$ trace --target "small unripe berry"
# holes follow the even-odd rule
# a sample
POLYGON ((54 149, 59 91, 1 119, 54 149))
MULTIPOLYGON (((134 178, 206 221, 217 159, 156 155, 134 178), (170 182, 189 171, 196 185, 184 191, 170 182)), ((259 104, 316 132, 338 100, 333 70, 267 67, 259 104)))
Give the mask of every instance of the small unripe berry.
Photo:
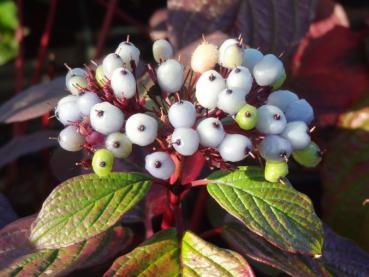
POLYGON ((272 84, 272 90, 276 90, 280 88, 284 83, 287 77, 285 70, 284 68, 283 71, 279 79, 272 84))
POLYGON ((319 146, 313 142, 311 142, 306 148, 299 150, 294 151, 292 154, 293 159, 298 163, 304 166, 309 168, 317 166, 320 163, 322 159, 322 155, 319 146))
POLYGON ((218 63, 221 64, 224 59, 224 54, 226 49, 231 46, 238 44, 240 42, 236 39, 232 38, 224 41, 221 45, 219 49, 219 56, 218 63))
POLYGON ((239 110, 237 114, 235 119, 239 127, 244 130, 250 130, 254 128, 258 120, 258 113, 256 107, 252 106, 253 105, 246 104, 239 110))
POLYGON ((136 92, 136 81, 132 73, 128 70, 124 68, 117 68, 113 73, 111 77, 111 87, 113 91, 115 96, 120 99, 124 98, 129 99, 135 96, 136 92))
POLYGON ((155 152, 151 154, 150 154, 145 157, 145 169, 154 177, 160 179, 165 180, 169 179, 172 174, 173 174, 175 169, 175 165, 173 161, 169 155, 165 152, 155 152))
POLYGON ((157 63, 160 63, 172 58, 173 56, 173 49, 172 45, 166 40, 164 39, 158 39, 160 40, 156 40, 153 44, 153 54, 154 58, 157 63))
POLYGON ((219 57, 219 52, 216 45, 208 43, 209 42, 204 42, 197 46, 192 55, 191 60, 191 67, 194 72, 200 73, 204 73, 204 72, 214 68, 218 61, 219 57))
POLYGON ((273 161, 267 160, 265 165, 264 176, 267 181, 272 182, 279 182, 281 178, 285 177, 287 176, 289 171, 287 162, 283 161, 273 161))
POLYGON ((243 58, 244 53, 243 48, 240 46, 236 44, 237 45, 232 45, 225 49, 221 62, 221 64, 223 67, 230 68, 235 68, 241 65, 242 65, 244 57, 243 58))
POLYGON ((250 139, 243 135, 237 134, 227 134, 221 143, 218 148, 218 150, 223 160, 231 162, 238 162, 244 159, 249 154, 252 149, 252 144, 250 140, 250 139))
POLYGON ((94 173, 100 177, 105 177, 109 175, 111 173, 113 165, 114 157, 112 153, 106 149, 98 149, 94 154, 92 160, 92 166, 94 173))
POLYGON ((218 96, 220 92, 226 88, 226 83, 222 76, 218 72, 214 70, 210 70, 203 73, 200 77, 196 84, 196 98, 201 106, 208 109, 212 109, 216 107, 218 102, 218 96))
POLYGON ((105 141, 105 145, 108 150, 117 158, 126 158, 131 154, 132 150, 132 145, 131 141, 127 138, 127 136, 122 133, 118 132, 114 133, 112 133, 108 135, 105 141))
POLYGON ((106 82, 106 78, 103 71, 103 66, 101 65, 99 65, 96 69, 95 73, 95 77, 97 82, 100 87, 103 87, 104 86, 106 82))
POLYGON ((157 70, 157 77, 160 88, 164 91, 168 93, 173 93, 179 91, 180 91, 184 81, 184 77, 183 66, 177 61, 173 59, 168 59, 168 60, 159 65, 158 69, 157 70))
POLYGON ((79 132, 77 127, 73 126, 68 126, 62 130, 59 134, 58 140, 60 147, 67 151, 75 152, 78 151, 82 150, 85 139, 79 132))
POLYGON ((69 91, 69 82, 70 78, 74 77, 75 76, 85 77, 87 76, 87 72, 84 69, 80 68, 75 68, 68 70, 68 71, 67 75, 66 73, 65 84, 69 91))
POLYGON ((86 90, 88 86, 88 83, 86 78, 82 76, 74 76, 70 78, 67 87, 69 91, 70 91, 72 95, 78 95, 82 92, 86 90))
POLYGON ((123 62, 123 66, 131 71, 133 70, 132 65, 134 62, 136 69, 138 65, 140 60, 140 51, 133 43, 126 41, 125 42, 121 42, 115 52, 115 53, 119 55, 123 62))

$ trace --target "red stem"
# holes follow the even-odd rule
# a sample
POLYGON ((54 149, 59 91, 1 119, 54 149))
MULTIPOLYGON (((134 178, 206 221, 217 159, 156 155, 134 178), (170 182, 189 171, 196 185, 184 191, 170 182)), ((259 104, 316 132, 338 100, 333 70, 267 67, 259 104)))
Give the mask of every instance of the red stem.
POLYGON ((201 180, 196 180, 191 182, 190 185, 191 183, 191 187, 204 186, 208 184, 209 182, 208 180, 204 179, 199 179, 201 180))
POLYGON ((197 197, 192 214, 190 228, 192 231, 196 232, 198 229, 202 220, 204 213, 206 204, 208 197, 208 193, 206 189, 207 188, 201 187, 198 193, 197 197))
POLYGON ((117 4, 117 0, 111 0, 108 5, 105 16, 102 28, 101 29, 98 39, 96 50, 95 59, 97 59, 101 56, 102 52, 106 39, 106 37, 108 32, 114 16, 114 12, 116 9, 117 4))
POLYGON ((40 80, 42 68, 44 64, 45 60, 45 58, 49 43, 51 34, 53 27, 55 19, 57 4, 58 4, 58 0, 52 0, 50 4, 50 6, 48 16, 46 21, 45 28, 40 41, 40 45, 38 55, 38 61, 33 75, 32 82, 34 84, 38 83, 40 80))
POLYGON ((223 233, 224 229, 224 227, 218 227, 213 229, 212 229, 205 232, 200 235, 204 240, 206 240, 214 236, 221 235, 223 233))
MULTIPOLYGON (((143 24, 132 17, 126 13, 118 7, 117 6, 114 10, 114 14, 123 20, 137 28, 138 30, 148 38, 150 38, 150 36, 148 28, 143 24)), ((97 4, 98 3, 103 6, 108 7, 110 6, 103 0, 97 0, 97 4)))

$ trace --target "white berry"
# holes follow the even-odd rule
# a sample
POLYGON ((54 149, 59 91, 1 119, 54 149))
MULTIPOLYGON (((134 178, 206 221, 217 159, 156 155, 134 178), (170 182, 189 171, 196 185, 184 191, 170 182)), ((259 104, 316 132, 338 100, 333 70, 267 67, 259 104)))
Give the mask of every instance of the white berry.
POLYGON ((115 53, 109 53, 103 60, 102 66, 103 68, 103 72, 105 76, 109 79, 111 79, 111 77, 114 71, 118 68, 123 67, 123 62, 119 55, 115 53))
POLYGON ((120 43, 115 52, 115 53, 119 55, 123 62, 123 67, 124 67, 132 71, 133 70, 132 65, 133 62, 136 68, 137 68, 138 65, 140 60, 140 51, 133 43, 125 41, 120 43))
POLYGON ((253 80, 252 76, 250 72, 247 68, 242 66, 237 67, 231 71, 226 80, 226 82, 227 88, 232 89, 240 89, 244 91, 245 92, 245 96, 247 96, 250 91, 252 87, 253 80))
POLYGON ((150 174, 156 178, 160 179, 165 180, 169 179, 172 174, 173 174, 175 169, 175 165, 173 161, 169 155, 165 152, 155 152, 151 154, 150 154, 145 157, 145 168, 150 174))
POLYGON ((78 97, 77 102, 78 107, 82 115, 87 116, 91 115, 90 114, 91 108, 95 105, 103 101, 95 94, 97 93, 89 92, 85 92, 85 93, 78 97))
POLYGON ((111 77, 111 87, 115 96, 120 99, 124 98, 129 99, 135 96, 136 92, 136 81, 133 75, 130 71, 126 69, 121 67, 122 68, 117 68, 113 73, 111 77))
POLYGON ((200 105, 205 108, 210 109, 216 108, 218 101, 218 96, 220 92, 226 88, 226 83, 222 76, 218 72, 214 70, 210 70, 203 73, 200 77, 196 84, 196 98, 200 105))
POLYGON ((288 140, 291 144, 293 149, 296 150, 304 149, 305 148, 310 144, 311 140, 309 132, 309 129, 305 122, 301 121, 292 121, 294 122, 289 122, 284 130, 281 134, 282 137, 288 140))
POLYGON ((253 73, 256 83, 261 86, 267 86, 271 85, 278 80, 284 71, 284 69, 283 64, 279 58, 272 54, 267 54, 254 66, 253 73))
POLYGON ((292 152, 292 147, 289 141, 277 135, 268 135, 270 136, 266 136, 260 144, 259 148, 259 152, 262 157, 266 160, 279 161, 284 161, 288 159, 292 152))
POLYGON ((197 129, 200 139, 200 144, 205 147, 209 147, 216 148, 222 141, 225 135, 225 132, 222 124, 219 119, 210 117, 203 120, 198 124, 197 129))
POLYGON ((241 107, 245 105, 245 94, 243 90, 239 89, 226 89, 219 93, 217 107, 226 113, 232 115, 236 114, 241 108, 241 107))
POLYGON ((191 128, 176 128, 173 133, 171 137, 171 141, 173 146, 176 151, 182 155, 186 156, 190 156, 194 154, 197 150, 199 146, 199 136, 197 132, 191 128))
POLYGON ((124 121, 124 114, 120 109, 113 105, 108 102, 103 102, 95 105, 91 108, 90 117, 90 122, 92 127, 97 131, 103 134, 107 135, 111 133, 119 131, 122 129, 124 121))
POLYGON ((259 62, 260 62, 264 55, 258 50, 253 48, 247 48, 245 49, 244 50, 244 60, 242 65, 246 67, 251 71, 249 72, 253 72, 254 68, 255 65, 259 62))
POLYGON ((235 162, 241 161, 242 160, 249 154, 252 149, 252 144, 250 140, 250 139, 243 135, 237 134, 227 134, 221 143, 218 148, 218 150, 221 156, 224 161, 235 162))
POLYGON ((85 142, 85 138, 80 134, 77 127, 73 126, 68 126, 62 130, 59 134, 58 141, 60 146, 65 150, 69 151, 74 152, 82 150, 83 146, 85 142))
POLYGON ((58 120, 64 125, 70 125, 70 124, 78 122, 82 120, 82 115, 78 107, 78 105, 76 101, 68 101, 58 105, 56 110, 55 111, 55 115, 58 120))
POLYGON ((126 125, 126 134, 129 140, 133 143, 141 146, 145 146, 149 145, 154 142, 157 137, 158 124, 156 120, 152 117, 146 114, 140 113, 136 113, 128 118, 126 125))
POLYGON ((131 141, 127 138, 127 136, 122 133, 118 132, 116 132, 108 135, 105 141, 105 145, 108 150, 117 158, 126 158, 131 154, 132 150, 132 145, 131 141))
POLYGON ((275 91, 268 96, 267 103, 269 105, 277 106, 279 108, 283 111, 285 111, 285 110, 290 103, 295 101, 299 99, 297 95, 294 93, 288 90, 279 90, 275 91))
POLYGON ((193 126, 196 120, 196 110, 194 106, 191 102, 182 100, 173 104, 169 109, 168 113, 169 121, 174 128, 187 127, 189 128, 193 126))
POLYGON ((156 62, 159 63, 166 61, 167 59, 171 59, 173 56, 173 48, 172 46, 167 40, 163 39, 158 39, 160 40, 156 40, 153 44, 153 55, 156 62))
POLYGON ((184 77, 183 66, 177 61, 173 59, 168 59, 168 60, 159 65, 158 69, 157 70, 157 77, 160 88, 164 91, 168 93, 171 93, 176 92, 180 90, 182 86, 184 81, 184 77))
POLYGON ((283 131, 285 127, 287 122, 284 113, 277 107, 270 105, 264 105, 258 108, 258 120, 256 126, 257 130, 262 133, 265 134, 279 134, 283 131))
POLYGON ((295 121, 303 121, 307 124, 310 124, 314 118, 314 113, 313 109, 309 103, 304 99, 300 99, 290 103, 286 108, 285 112, 286 116, 288 122, 295 121))

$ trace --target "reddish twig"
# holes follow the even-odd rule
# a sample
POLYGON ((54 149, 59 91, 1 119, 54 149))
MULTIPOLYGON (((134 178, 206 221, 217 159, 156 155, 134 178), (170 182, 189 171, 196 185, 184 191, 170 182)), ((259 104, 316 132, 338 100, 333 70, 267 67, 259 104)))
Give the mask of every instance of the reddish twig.
POLYGON ((219 227, 206 231, 200 235, 202 238, 206 240, 214 236, 221 235, 223 233, 224 229, 224 227, 219 227))
POLYGON ((190 226, 190 229, 195 232, 196 232, 199 227, 203 217, 206 204, 208 197, 208 193, 206 189, 207 188, 201 187, 198 193, 197 197, 192 214, 190 226))
MULTIPOLYGON (((115 15, 138 29, 141 33, 145 35, 145 37, 150 38, 150 36, 148 28, 143 24, 132 17, 126 13, 118 7, 117 6, 114 10, 114 15, 115 15)), ((98 1, 96 2, 105 7, 109 7, 109 4, 105 2, 107 1, 101 0, 96 0, 98 1)))
POLYGON ((42 68, 44 64, 47 50, 49 44, 50 38, 54 23, 55 19, 57 4, 58 4, 58 0, 52 0, 50 4, 50 6, 48 16, 46 21, 45 28, 40 41, 40 45, 38 53, 38 59, 37 63, 36 68, 33 75, 32 82, 34 84, 38 83, 40 80, 42 68))
POLYGON ((106 39, 106 37, 113 19, 114 12, 116 9, 117 4, 117 0, 110 0, 110 1, 107 8, 103 24, 98 39, 96 50, 95 59, 97 59, 101 56, 102 52, 106 39))

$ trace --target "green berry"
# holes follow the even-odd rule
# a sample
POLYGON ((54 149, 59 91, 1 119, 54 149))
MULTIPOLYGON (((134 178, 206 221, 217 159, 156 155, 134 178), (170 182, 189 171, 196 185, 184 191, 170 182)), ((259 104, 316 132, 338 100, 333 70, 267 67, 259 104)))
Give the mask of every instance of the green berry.
POLYGON ((275 161, 267 160, 266 162, 264 174, 265 179, 270 182, 279 182, 280 178, 286 177, 288 173, 288 166, 287 162, 281 161, 275 161))
POLYGON ((102 65, 99 65, 96 69, 95 73, 95 77, 97 82, 100 87, 103 87, 106 81, 105 75, 104 74, 102 65))
POLYGON ((92 161, 92 167, 94 171, 99 177, 103 177, 107 176, 111 173, 113 165, 113 161, 114 157, 112 153, 106 149, 98 149, 94 154, 92 161))
POLYGON ((321 162, 322 158, 321 152, 319 146, 313 142, 311 142, 307 147, 301 150, 297 150, 292 153, 292 155, 295 161, 300 164, 306 167, 314 167, 318 165, 321 162))
POLYGON ((258 113, 256 107, 252 106, 253 105, 246 104, 239 110, 237 114, 235 119, 240 128, 244 130, 250 130, 254 128, 257 122, 258 118, 258 113))
POLYGON ((282 86, 286 79, 286 73, 284 69, 279 79, 272 84, 272 90, 276 90, 280 88, 282 86))

